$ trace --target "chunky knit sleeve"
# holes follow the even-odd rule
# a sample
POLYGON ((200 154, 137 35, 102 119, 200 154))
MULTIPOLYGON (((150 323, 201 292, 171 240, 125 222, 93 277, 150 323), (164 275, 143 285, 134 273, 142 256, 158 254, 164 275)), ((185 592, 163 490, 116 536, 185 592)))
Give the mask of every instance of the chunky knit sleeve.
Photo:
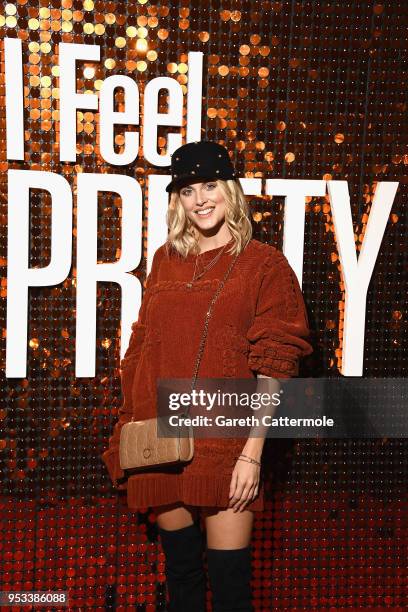
MULTIPOLYGON (((102 458, 108 470, 111 479, 114 485, 117 486, 117 480, 124 477, 124 473, 119 464, 119 448, 120 432, 123 425, 131 420, 133 412, 132 397, 132 385, 135 371, 141 353, 146 327, 146 311, 149 298, 149 290, 157 281, 160 262, 163 252, 163 246, 155 251, 150 272, 147 278, 145 286, 145 290, 139 311, 138 318, 132 325, 132 332, 130 338, 128 347, 120 364, 121 386, 123 400, 118 412, 118 420, 115 425, 109 441, 108 449, 102 454, 102 458)), ((126 488, 126 484, 118 486, 119 489, 126 488)))
POLYGON ((288 378, 298 375, 299 362, 300 358, 314 352, 309 341, 309 328, 307 315, 301 289, 296 276, 283 253, 275 249, 264 261, 264 267, 257 300, 255 317, 247 333, 247 338, 250 342, 249 361, 249 367, 257 373, 276 378, 288 378))

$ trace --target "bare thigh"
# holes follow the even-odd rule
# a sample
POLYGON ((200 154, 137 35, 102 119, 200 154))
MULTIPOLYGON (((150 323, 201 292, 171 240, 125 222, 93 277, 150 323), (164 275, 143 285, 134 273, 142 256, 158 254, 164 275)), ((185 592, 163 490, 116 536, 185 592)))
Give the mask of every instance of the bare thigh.
POLYGON ((232 508, 225 510, 221 510, 207 508, 203 510, 203 516, 206 524, 207 542, 208 548, 215 549, 237 549, 246 547, 250 544, 254 517, 253 512, 249 510, 244 510, 240 512, 234 512, 232 508))
POLYGON ((157 523, 159 527, 168 530, 175 530, 183 528, 193 524, 197 517, 197 509, 180 503, 177 503, 164 506, 158 506, 153 508, 155 514, 157 518, 157 523))

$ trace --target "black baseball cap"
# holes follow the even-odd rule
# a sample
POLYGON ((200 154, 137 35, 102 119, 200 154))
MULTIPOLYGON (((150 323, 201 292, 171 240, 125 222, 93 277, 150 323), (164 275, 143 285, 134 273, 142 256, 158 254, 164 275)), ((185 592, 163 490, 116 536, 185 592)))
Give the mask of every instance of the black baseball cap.
POLYGON ((225 180, 237 178, 237 174, 229 156, 228 150, 223 146, 216 142, 203 140, 188 143, 175 150, 171 157, 171 169, 172 179, 166 188, 166 192, 171 192, 176 188, 180 188, 184 185, 192 182, 202 180, 221 179, 225 180))

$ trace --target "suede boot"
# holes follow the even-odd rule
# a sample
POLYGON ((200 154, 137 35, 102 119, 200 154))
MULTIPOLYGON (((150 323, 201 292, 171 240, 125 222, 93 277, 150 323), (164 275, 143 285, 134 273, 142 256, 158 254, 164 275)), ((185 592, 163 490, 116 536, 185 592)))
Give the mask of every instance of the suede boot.
POLYGON ((203 537, 199 524, 195 524, 176 530, 166 530, 158 527, 162 548, 166 558, 165 565, 165 572, 167 583, 167 589, 169 597, 168 612, 206 612, 206 579, 203 562, 203 537))
POLYGON ((228 550, 206 548, 209 581, 212 592, 213 612, 253 612, 250 581, 251 577, 251 549, 249 546, 241 549, 226 549, 228 550))

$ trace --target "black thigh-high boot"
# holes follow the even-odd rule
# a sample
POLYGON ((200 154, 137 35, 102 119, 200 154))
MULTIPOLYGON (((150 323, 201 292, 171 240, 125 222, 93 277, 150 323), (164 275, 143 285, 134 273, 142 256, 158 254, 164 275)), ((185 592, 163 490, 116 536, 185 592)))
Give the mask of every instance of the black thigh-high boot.
POLYGON ((251 579, 251 548, 249 546, 241 549, 206 549, 209 581, 212 592, 213 612, 253 612, 250 581, 251 579))
POLYGON ((169 597, 168 612, 205 612, 206 606, 206 579, 203 562, 203 537, 199 524, 195 524, 176 530, 168 530, 158 527, 162 546, 165 557, 165 572, 169 597))

